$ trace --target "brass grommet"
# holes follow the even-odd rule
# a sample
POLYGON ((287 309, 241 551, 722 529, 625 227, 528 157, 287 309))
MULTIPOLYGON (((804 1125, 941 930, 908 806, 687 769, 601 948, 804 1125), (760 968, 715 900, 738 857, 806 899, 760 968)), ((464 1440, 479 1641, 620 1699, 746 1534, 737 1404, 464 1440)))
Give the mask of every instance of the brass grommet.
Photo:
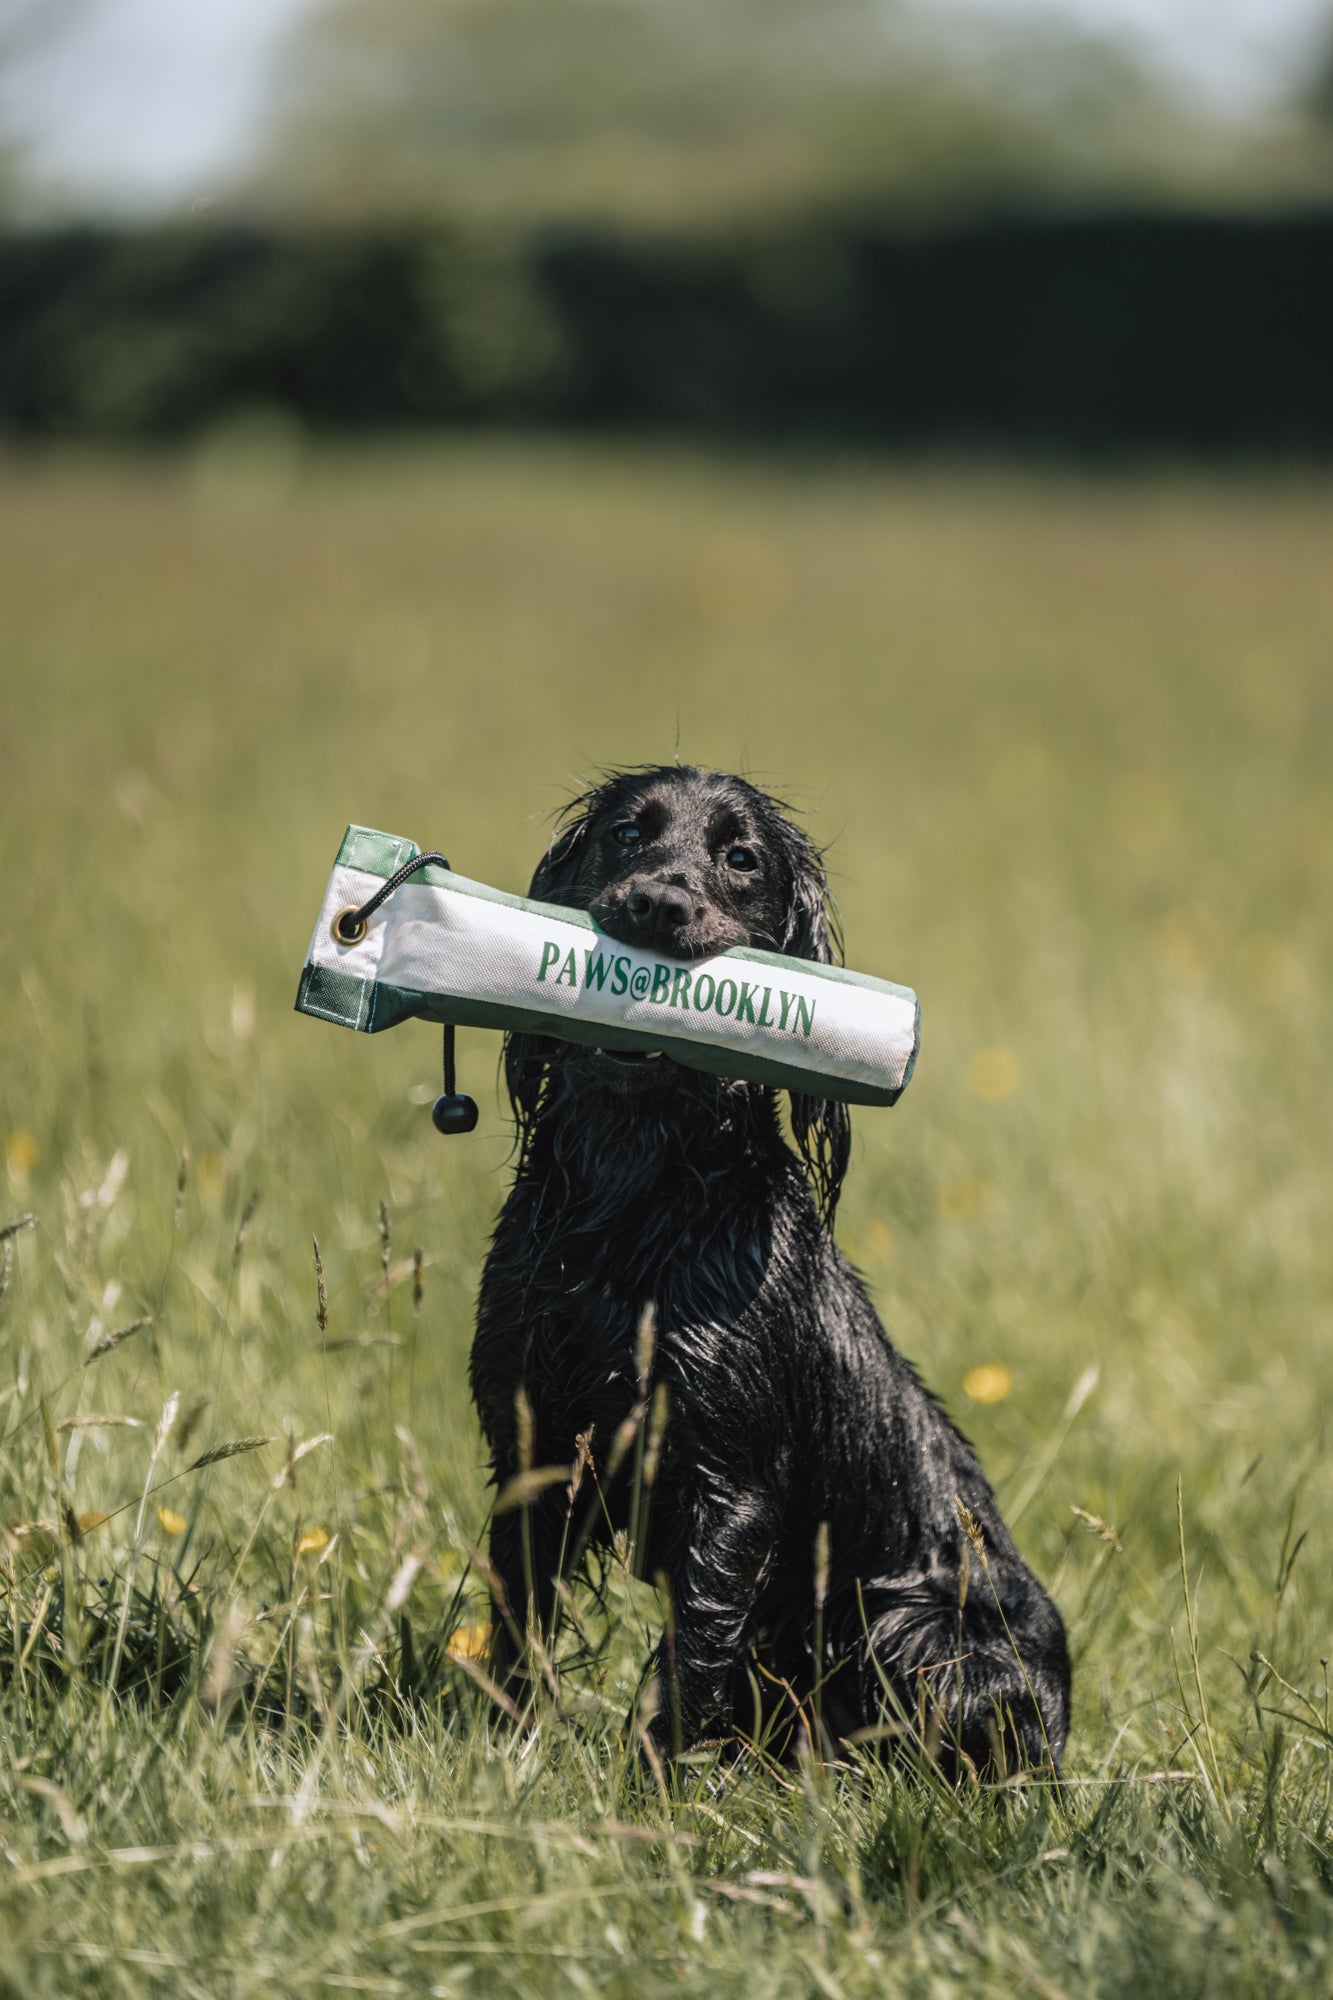
POLYGON ((336 914, 331 923, 331 933, 336 944, 343 947, 355 946, 365 939, 369 927, 367 919, 358 917, 356 906, 346 906, 336 914), (351 924, 347 923, 347 919, 355 919, 351 924))

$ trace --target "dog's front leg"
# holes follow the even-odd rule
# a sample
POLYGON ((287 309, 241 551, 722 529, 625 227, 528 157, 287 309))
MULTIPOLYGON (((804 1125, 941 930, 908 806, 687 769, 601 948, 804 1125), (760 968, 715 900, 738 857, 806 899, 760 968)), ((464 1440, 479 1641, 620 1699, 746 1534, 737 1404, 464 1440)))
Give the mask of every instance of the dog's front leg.
POLYGON ((674 1755, 705 1739, 733 1732, 733 1682, 747 1627, 775 1556, 778 1522, 772 1495, 713 1482, 683 1512, 688 1537, 667 1574, 672 1597, 667 1629, 657 1655, 657 1709, 651 1731, 659 1750, 674 1755))

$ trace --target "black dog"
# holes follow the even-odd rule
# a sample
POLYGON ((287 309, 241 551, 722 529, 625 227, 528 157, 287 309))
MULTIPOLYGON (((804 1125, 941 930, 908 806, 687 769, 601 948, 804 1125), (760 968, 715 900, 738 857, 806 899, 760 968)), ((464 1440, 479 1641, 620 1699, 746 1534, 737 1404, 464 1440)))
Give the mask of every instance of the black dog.
MULTIPOLYGON (((602 1540, 628 1525, 632 1455, 606 1484, 607 1456, 639 1393, 636 1347, 645 1307, 655 1314, 654 1380, 666 1384, 669 1417, 640 1569, 668 1582, 675 1629, 659 1655, 655 1737, 662 1750, 767 1730, 805 1710, 834 1741, 863 1731, 915 1729, 948 1770, 1058 1765, 1068 1725, 1069 1661, 1061 1618, 1017 1553, 972 1451, 894 1348, 830 1231, 851 1139, 846 1107, 793 1094, 790 1125, 800 1158, 783 1140, 773 1091, 705 1076, 658 1057, 616 1055, 514 1033, 504 1059, 519 1135, 517 1172, 484 1269, 470 1377, 499 1485, 528 1465, 570 1464, 589 1432, 606 1507, 594 1516, 602 1540)), ((736 777, 671 766, 616 774, 575 802, 530 886, 534 898, 587 911, 607 935, 680 960, 698 960, 740 943, 829 963, 835 949, 819 852, 770 798, 736 777)), ((513 1633, 531 1585, 530 1615, 549 1625, 559 1564, 576 1542, 563 1485, 494 1520, 490 1550, 503 1601, 496 1607, 500 1672, 522 1682, 513 1633)))

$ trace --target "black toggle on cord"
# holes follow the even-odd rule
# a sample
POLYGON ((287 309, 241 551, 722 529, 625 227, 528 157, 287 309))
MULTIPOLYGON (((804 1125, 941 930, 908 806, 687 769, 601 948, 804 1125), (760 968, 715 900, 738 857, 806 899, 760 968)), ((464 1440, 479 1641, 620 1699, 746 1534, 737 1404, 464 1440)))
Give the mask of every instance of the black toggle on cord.
MULTIPOLYGON (((449 860, 437 850, 415 856, 398 868, 367 901, 358 907, 344 909, 334 919, 332 929, 336 941, 346 947, 360 943, 366 935, 370 918, 399 887, 426 864, 436 864, 451 872, 449 860)), ((476 1101, 456 1090, 455 1029, 451 1023, 443 1026, 443 1070, 444 1092, 433 1104, 432 1119, 437 1131, 446 1136, 467 1133, 476 1127, 479 1115, 476 1101)))

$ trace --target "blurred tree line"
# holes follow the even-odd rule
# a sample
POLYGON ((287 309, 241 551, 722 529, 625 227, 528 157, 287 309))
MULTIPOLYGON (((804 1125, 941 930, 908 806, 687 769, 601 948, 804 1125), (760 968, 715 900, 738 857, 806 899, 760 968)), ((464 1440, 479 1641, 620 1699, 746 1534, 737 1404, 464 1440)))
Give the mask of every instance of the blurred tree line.
MULTIPOLYGON (((1086 37, 883 0, 328 0, 292 32, 262 145, 239 183, 205 215, 126 230, 73 223, 0 235, 0 430, 26 436, 162 437, 261 410, 323 427, 504 423, 685 428, 711 435, 1049 449, 1333 451, 1333 209, 1320 200, 1333 158, 1333 39, 1299 106, 1246 131, 1185 107, 1119 50, 1086 37)), ((24 36, 94 0, 0 0, 0 21, 24 36)))
POLYGON ((830 213, 710 234, 628 234, 590 223, 496 232, 490 225, 376 222, 292 231, 179 225, 132 233, 78 228, 0 239, 0 431, 27 437, 164 438, 263 411, 315 428, 347 431, 489 424, 668 432, 720 439, 1089 453, 1236 451, 1329 456, 1333 444, 1333 211, 1227 217, 1163 211, 973 218, 926 230, 830 213))

